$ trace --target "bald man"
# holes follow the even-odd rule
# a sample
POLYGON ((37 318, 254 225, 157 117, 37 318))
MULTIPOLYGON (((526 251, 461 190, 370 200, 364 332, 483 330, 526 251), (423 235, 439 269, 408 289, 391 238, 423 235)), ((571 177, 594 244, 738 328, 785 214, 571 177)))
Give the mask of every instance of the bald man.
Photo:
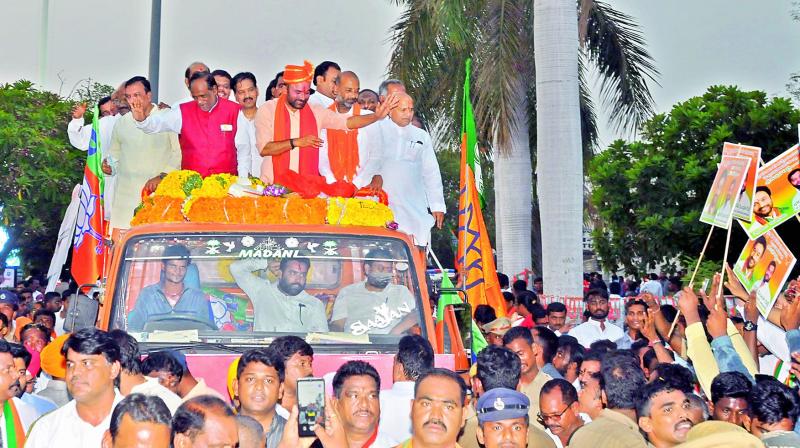
POLYGON ((431 228, 435 224, 438 229, 442 227, 445 210, 442 179, 430 136, 427 132, 411 124, 414 114, 414 101, 407 93, 397 92, 398 106, 390 111, 388 120, 382 120, 376 125, 380 131, 382 152, 381 172, 383 188, 388 195, 390 207, 401 230, 413 236, 416 244, 422 247, 429 245, 431 228))
POLYGON ((190 102, 195 100, 191 95, 190 80, 192 76, 196 73, 201 72, 210 72, 209 67, 204 63, 199 61, 195 61, 188 66, 185 71, 185 77, 184 81, 188 91, 189 91, 189 95, 179 100, 171 105, 171 109, 178 109, 181 104, 190 102))
MULTIPOLYGON (((325 177, 328 183, 342 181, 354 184, 357 189, 367 186, 374 191, 382 188, 382 179, 380 175, 381 152, 380 137, 376 126, 368 126, 363 128, 350 130, 322 129, 319 137, 324 141, 320 147, 320 157, 319 166, 320 174, 325 177)), ((336 89, 337 94, 333 104, 327 108, 347 117, 372 114, 372 111, 363 109, 358 102, 360 83, 359 79, 353 71, 345 71, 340 73, 336 81, 336 89)))

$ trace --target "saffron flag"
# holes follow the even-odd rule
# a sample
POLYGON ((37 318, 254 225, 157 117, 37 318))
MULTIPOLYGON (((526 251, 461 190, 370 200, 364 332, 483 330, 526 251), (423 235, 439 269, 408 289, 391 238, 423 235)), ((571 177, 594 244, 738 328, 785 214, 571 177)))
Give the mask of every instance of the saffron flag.
POLYGON ((104 241, 105 223, 103 209, 103 198, 104 180, 101 170, 101 158, 98 119, 99 111, 95 106, 92 127, 92 132, 87 155, 87 160, 84 171, 84 177, 80 193, 80 200, 76 224, 73 234, 73 252, 71 270, 73 278, 79 285, 96 283, 102 274, 105 245, 104 241))
POLYGON ((469 79, 470 61, 467 59, 466 66, 464 109, 464 118, 462 122, 461 170, 458 221, 458 251, 456 268, 461 276, 468 303, 472 306, 473 312, 477 306, 485 304, 491 306, 499 317, 505 316, 505 304, 497 277, 491 244, 481 211, 479 191, 476 186, 473 168, 469 161, 470 155, 476 162, 475 145, 469 143, 477 141, 469 96, 469 79), (467 123, 472 123, 471 128, 467 123))

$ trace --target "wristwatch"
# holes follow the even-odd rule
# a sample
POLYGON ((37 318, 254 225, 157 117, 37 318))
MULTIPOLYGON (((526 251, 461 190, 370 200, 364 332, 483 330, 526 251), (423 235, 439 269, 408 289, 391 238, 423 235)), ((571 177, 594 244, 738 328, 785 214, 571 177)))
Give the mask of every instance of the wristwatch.
POLYGON ((745 321, 744 323, 744 327, 743 327, 745 331, 755 331, 757 328, 757 324, 751 321, 745 321))

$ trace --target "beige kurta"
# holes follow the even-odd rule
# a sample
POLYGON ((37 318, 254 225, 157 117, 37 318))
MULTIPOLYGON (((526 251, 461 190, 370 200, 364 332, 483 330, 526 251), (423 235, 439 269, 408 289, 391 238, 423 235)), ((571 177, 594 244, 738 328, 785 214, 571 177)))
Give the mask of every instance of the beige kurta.
MULTIPOLYGON (((114 129, 108 154, 117 179, 110 224, 112 228, 129 229, 134 209, 141 203, 141 191, 147 181, 161 173, 181 169, 181 152, 177 134, 171 132, 148 134, 137 128, 133 115, 129 113, 119 119, 114 129)), ((165 113, 154 106, 149 114, 165 113)))

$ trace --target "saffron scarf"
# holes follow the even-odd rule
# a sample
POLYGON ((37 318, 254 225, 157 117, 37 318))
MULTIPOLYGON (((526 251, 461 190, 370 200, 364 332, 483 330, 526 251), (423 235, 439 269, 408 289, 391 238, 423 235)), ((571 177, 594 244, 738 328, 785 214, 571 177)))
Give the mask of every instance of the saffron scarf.
MULTIPOLYGON (((327 139, 328 157, 331 170, 336 180, 339 181, 352 182, 356 175, 359 164, 358 129, 348 130, 343 130, 327 129, 327 139)), ((353 116, 359 116, 361 111, 360 105, 357 103, 353 105, 353 116)), ((334 103, 328 108, 333 111, 336 111, 336 104, 334 103)))
MULTIPOLYGON (((285 92, 279 98, 276 105, 274 124, 274 136, 273 141, 283 141, 291 138, 291 122, 286 100, 285 92)), ((318 163, 319 157, 319 149, 312 146, 299 147, 299 164, 297 173, 304 175, 319 175, 318 163)), ((298 137, 312 135, 318 138, 318 131, 316 119, 310 105, 306 106, 299 110, 300 117, 300 132, 298 137)), ((285 175, 290 169, 291 150, 273 157, 273 166, 276 182, 281 184, 281 176, 285 175)))
POLYGON ((25 443, 25 432, 15 405, 11 398, 4 403, 3 408, 4 429, 8 442, 8 448, 22 448, 25 443))

